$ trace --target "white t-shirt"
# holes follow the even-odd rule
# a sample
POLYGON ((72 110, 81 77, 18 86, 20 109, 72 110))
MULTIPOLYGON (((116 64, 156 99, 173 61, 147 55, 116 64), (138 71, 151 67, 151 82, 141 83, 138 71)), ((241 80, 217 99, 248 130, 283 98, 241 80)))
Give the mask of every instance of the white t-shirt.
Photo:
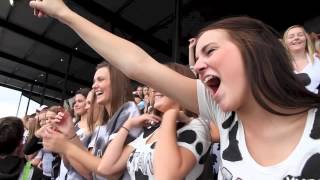
MULTIPOLYGON (((178 145, 187 149, 192 152, 197 162, 193 168, 189 173, 185 179, 186 180, 194 180, 198 178, 201 174, 204 168, 205 156, 211 143, 210 138, 209 125, 203 121, 198 119, 194 119, 188 124, 184 126, 177 131, 177 141, 178 145)), ((152 134, 146 137, 143 132, 139 137, 129 144, 131 146, 135 149, 130 155, 127 164, 127 170, 129 173, 131 180, 147 179, 151 180, 155 179, 153 165, 154 153, 156 142, 150 143, 146 143, 149 138, 152 134)))
POLYGON ((27 141, 29 134, 29 130, 25 128, 24 127, 23 139, 22 143, 25 144, 27 143, 27 141))
POLYGON ((287 159, 275 165, 266 167, 260 165, 253 159, 248 151, 245 140, 244 130, 242 125, 238 118, 236 113, 232 112, 226 113, 222 112, 215 102, 211 98, 210 92, 199 79, 197 85, 197 92, 199 105, 200 117, 207 119, 215 119, 220 132, 220 140, 221 150, 220 148, 221 164, 219 170, 219 180, 269 180, 288 179, 292 180, 301 179, 320 179, 320 109, 313 109, 309 110, 304 131, 300 141, 293 151, 287 158, 287 159))
POLYGON ((318 94, 318 91, 320 90, 317 89, 320 84, 320 59, 315 56, 314 58, 314 62, 312 64, 309 55, 307 55, 308 64, 305 66, 303 70, 298 72, 297 71, 293 71, 297 74, 306 74, 308 77, 310 81, 310 82, 306 87, 308 90, 316 94, 318 94))

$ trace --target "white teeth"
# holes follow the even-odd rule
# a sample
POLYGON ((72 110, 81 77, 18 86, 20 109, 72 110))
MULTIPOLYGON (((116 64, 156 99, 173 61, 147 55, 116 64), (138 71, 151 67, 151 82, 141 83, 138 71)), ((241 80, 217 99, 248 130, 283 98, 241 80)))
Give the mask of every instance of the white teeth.
POLYGON ((102 92, 96 92, 97 97, 98 96, 102 94, 102 92))
POLYGON ((302 44, 303 43, 299 41, 296 41, 292 42, 292 45, 302 44))
POLYGON ((207 76, 204 80, 204 83, 206 83, 210 80, 214 78, 214 76, 212 75, 207 76))

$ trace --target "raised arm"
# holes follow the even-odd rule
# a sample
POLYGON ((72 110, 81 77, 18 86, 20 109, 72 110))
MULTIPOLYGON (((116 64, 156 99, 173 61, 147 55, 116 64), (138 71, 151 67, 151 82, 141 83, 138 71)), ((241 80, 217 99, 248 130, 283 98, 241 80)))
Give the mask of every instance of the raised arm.
POLYGON ((51 148, 50 150, 57 152, 62 151, 64 153, 60 154, 63 160, 66 167, 72 166, 80 175, 89 179, 91 175, 92 170, 84 165, 86 165, 86 164, 72 157, 65 155, 65 150, 67 150, 62 148, 69 145, 68 144, 68 143, 72 143, 80 149, 85 152, 87 152, 87 148, 85 147, 84 146, 77 135, 75 131, 73 122, 71 117, 69 113, 67 112, 59 112, 55 118, 54 120, 47 121, 50 127, 46 128, 46 138, 44 139, 44 143, 47 147, 45 148, 51 148), (58 133, 54 132, 56 131, 60 133, 58 133))
POLYGON ((195 52, 196 38, 192 38, 190 39, 189 40, 189 47, 188 45, 189 56, 188 61, 189 59, 189 66, 192 72, 196 75, 196 73, 194 69, 195 61, 195 52))
POLYGON ((135 149, 129 145, 125 145, 125 142, 130 130, 134 128, 143 126, 146 122, 150 121, 159 122, 160 118, 154 115, 148 114, 144 114, 139 116, 128 119, 119 130, 116 135, 115 137, 108 146, 102 158, 102 160, 98 167, 98 172, 106 176, 115 175, 113 174, 121 172, 126 168, 126 164, 129 158, 130 153, 135 149))
POLYGON ((61 154, 67 158, 70 162, 70 163, 75 162, 79 163, 84 166, 92 172, 94 172, 98 165, 100 161, 100 159, 95 157, 89 152, 83 148, 78 147, 77 142, 71 142, 74 141, 80 141, 76 138, 75 138, 71 140, 66 139, 66 136, 61 133, 48 129, 48 133, 45 137, 43 142, 45 149, 61 154))
POLYGON ((176 121, 178 118, 179 111, 175 110, 168 110, 163 116, 162 122, 159 131, 159 139, 156 145, 155 151, 154 166, 154 170, 156 179, 162 180, 177 179, 184 179, 190 170, 192 169, 196 162, 196 159, 192 152, 185 148, 178 145, 177 142, 177 138, 176 121), (168 158, 162 158, 169 156, 168 158))
POLYGON ((198 108, 196 94, 196 82, 177 73, 162 65, 156 61, 138 46, 124 39, 114 35, 99 27, 72 11, 64 4, 62 0, 50 0, 34 1, 34 0, 30 2, 30 6, 43 12, 48 15, 56 18, 70 27, 90 46, 105 59, 128 76, 128 77, 150 86, 176 100, 185 107, 195 112, 198 112, 198 108))
POLYGON ((128 135, 128 131, 124 128, 120 128, 116 136, 111 142, 108 146, 102 158, 101 163, 99 163, 97 170, 98 173, 105 176, 108 176, 116 174, 120 172, 123 172, 126 168, 126 163, 130 154, 133 150, 133 148, 127 145, 124 145, 126 139, 128 135))
POLYGON ((82 164, 77 160, 71 159, 73 158, 68 159, 65 155, 61 154, 60 155, 65 165, 66 166, 70 166, 74 168, 79 174, 87 179, 90 179, 91 177, 91 172, 87 167, 82 164))

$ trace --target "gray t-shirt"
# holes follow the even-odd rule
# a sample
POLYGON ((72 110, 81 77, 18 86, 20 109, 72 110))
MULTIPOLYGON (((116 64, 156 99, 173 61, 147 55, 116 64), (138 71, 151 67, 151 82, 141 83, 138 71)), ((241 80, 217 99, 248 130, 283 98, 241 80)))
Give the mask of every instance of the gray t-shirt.
MULTIPOLYGON (((120 107, 118 111, 116 112, 112 118, 110 118, 106 124, 96 127, 94 132, 93 132, 91 140, 88 146, 88 148, 92 148, 92 151, 94 155, 100 158, 102 157, 105 150, 107 146, 111 139, 110 136, 117 132, 118 130, 127 119, 132 117, 139 116, 140 114, 139 110, 134 102, 128 102, 121 107, 120 107)), ((141 130, 142 129, 132 129, 134 130, 130 130, 130 136, 135 137, 136 137, 140 134, 141 130)), ((93 174, 93 179, 96 180, 106 180, 106 178, 95 174, 93 174)), ((129 180, 126 172, 123 178, 124 179, 129 180)))
MULTIPOLYGON (((91 134, 85 134, 85 130, 79 127, 79 126, 78 122, 75 126, 76 133, 80 140, 84 146, 84 147, 88 147, 88 145, 91 139, 91 134)), ((85 177, 81 176, 73 167, 69 166, 67 167, 66 165, 66 167, 68 170, 66 177, 67 180, 85 180, 85 177)))
POLYGON ((52 170, 53 170, 52 166, 52 162, 53 162, 55 158, 52 154, 52 153, 47 151, 43 149, 40 150, 40 151, 42 155, 42 165, 43 173, 46 177, 47 176, 51 177, 52 175, 52 170))

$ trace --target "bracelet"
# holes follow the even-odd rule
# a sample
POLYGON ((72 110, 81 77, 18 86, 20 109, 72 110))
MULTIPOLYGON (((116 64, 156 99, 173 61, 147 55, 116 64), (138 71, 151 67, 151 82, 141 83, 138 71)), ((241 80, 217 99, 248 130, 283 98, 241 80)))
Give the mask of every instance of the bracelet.
POLYGON ((70 140, 74 139, 77 135, 76 133, 70 138, 68 139, 70 140))
POLYGON ((129 133, 129 129, 124 126, 120 126, 123 128, 129 133))

